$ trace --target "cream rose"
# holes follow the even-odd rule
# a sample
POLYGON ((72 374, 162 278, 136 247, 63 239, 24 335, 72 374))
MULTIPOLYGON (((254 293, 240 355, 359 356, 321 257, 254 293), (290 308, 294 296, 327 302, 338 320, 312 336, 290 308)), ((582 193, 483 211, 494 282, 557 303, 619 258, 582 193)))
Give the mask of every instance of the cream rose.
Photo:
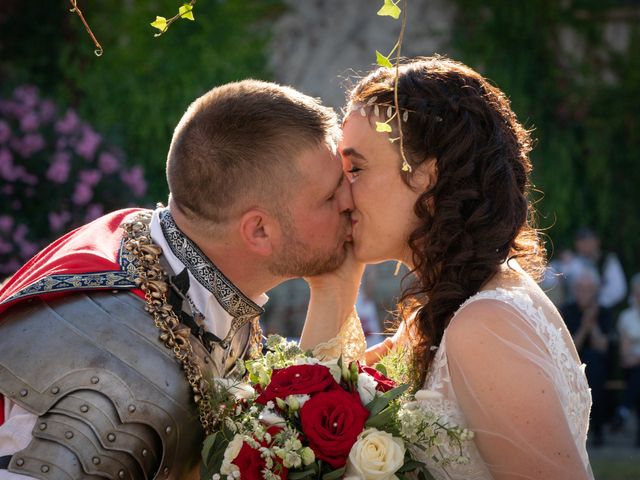
POLYGON ((235 464, 231 463, 238 455, 243 445, 243 437, 237 433, 227 447, 224 453, 220 473, 224 475, 233 475, 234 471, 239 471, 239 469, 235 464))
POLYGON ((345 477, 354 477, 366 480, 397 480, 395 473, 404 463, 405 447, 403 441, 386 432, 371 428, 362 432, 353 446, 349 454, 345 477))

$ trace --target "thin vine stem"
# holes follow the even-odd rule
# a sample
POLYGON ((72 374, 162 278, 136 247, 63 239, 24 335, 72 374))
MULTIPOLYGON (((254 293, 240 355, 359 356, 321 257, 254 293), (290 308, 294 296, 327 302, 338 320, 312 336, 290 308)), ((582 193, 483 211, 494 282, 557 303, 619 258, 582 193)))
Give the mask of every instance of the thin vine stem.
MULTIPOLYGON (((167 20, 164 29, 153 35, 156 37, 158 37, 162 35, 167 32, 170 26, 176 21, 181 18, 183 14, 179 13, 168 19, 167 20)), ((192 7, 195 5, 197 0, 192 0, 188 2, 188 5, 192 7)))
POLYGON ((396 71, 394 83, 394 104, 397 115, 397 124, 399 136, 401 157, 403 162, 402 169, 411 172, 411 167, 406 158, 404 151, 404 147, 402 127, 402 115, 399 115, 400 109, 399 110, 398 91, 399 73, 401 53, 402 44, 406 26, 407 14, 407 1, 403 0, 402 17, 402 21, 398 41, 396 45, 397 47, 396 62, 395 67, 396 71))
POLYGON ((69 0, 73 8, 70 11, 77 14, 81 20, 84 26, 95 45, 96 49, 94 52, 96 56, 100 57, 103 53, 103 49, 93 33, 90 27, 85 19, 83 14, 77 4, 77 0, 69 0))

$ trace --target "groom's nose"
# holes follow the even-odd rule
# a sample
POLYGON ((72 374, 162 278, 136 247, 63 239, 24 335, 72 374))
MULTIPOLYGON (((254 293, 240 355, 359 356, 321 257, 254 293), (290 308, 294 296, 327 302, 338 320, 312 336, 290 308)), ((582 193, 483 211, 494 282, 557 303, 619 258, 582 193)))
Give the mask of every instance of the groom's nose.
POLYGON ((337 197, 339 209, 340 213, 348 213, 354 210, 354 206, 350 183, 345 176, 337 192, 337 197))

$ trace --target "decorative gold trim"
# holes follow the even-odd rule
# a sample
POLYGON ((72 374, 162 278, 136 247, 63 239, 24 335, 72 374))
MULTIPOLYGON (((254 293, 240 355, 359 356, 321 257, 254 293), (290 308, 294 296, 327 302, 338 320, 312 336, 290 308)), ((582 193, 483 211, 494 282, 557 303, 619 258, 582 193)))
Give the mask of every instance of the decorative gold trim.
POLYGON ((149 225, 151 220, 152 212, 142 212, 131 221, 122 224, 125 234, 124 248, 137 258, 136 284, 145 294, 146 305, 145 310, 150 313, 156 326, 160 331, 160 338, 166 347, 172 350, 175 356, 181 364, 187 380, 193 391, 193 397, 199 412, 199 418, 204 430, 207 435, 213 432, 216 422, 212 408, 210 384, 204 377, 190 341, 190 329, 181 323, 166 297, 168 286, 165 273, 160 266, 159 258, 163 250, 152 242, 149 225))

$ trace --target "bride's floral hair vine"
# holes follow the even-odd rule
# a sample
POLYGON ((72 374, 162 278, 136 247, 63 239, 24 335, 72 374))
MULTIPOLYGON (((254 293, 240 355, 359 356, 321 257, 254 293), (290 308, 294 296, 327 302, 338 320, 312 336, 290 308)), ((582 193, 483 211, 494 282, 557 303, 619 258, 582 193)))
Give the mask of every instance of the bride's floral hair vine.
MULTIPOLYGON (((364 117, 372 115, 374 116, 376 131, 382 133, 389 133, 389 142, 394 143, 400 140, 401 131, 397 131, 397 136, 392 136, 393 130, 392 122, 397 116, 396 106, 392 103, 376 103, 378 96, 372 96, 365 102, 353 102, 349 104, 348 113, 357 112, 364 117)), ((409 117, 410 111, 405 109, 400 109, 400 118, 403 123, 407 122, 409 117)), ((403 163, 402 164, 402 171, 411 172, 412 168, 406 159, 402 154, 403 163)))

